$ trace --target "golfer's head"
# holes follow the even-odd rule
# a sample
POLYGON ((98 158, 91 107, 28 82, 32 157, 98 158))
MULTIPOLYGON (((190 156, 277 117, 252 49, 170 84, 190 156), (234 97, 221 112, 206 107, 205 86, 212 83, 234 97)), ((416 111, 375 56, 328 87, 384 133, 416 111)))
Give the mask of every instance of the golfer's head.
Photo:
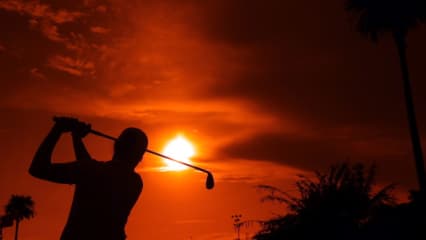
POLYGON ((123 131, 115 142, 114 149, 114 160, 120 161, 124 164, 129 165, 129 167, 135 167, 141 160, 144 153, 147 148, 148 143, 148 139, 145 133, 141 130, 137 128, 128 128, 123 131))

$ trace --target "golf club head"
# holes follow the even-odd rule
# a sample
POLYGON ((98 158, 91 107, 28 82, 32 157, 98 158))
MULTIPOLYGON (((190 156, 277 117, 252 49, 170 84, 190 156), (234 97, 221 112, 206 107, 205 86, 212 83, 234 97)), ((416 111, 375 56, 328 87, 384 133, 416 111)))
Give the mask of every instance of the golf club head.
POLYGON ((214 180, 213 176, 209 171, 207 176, 206 183, 206 188, 210 190, 211 189, 214 187, 214 180))

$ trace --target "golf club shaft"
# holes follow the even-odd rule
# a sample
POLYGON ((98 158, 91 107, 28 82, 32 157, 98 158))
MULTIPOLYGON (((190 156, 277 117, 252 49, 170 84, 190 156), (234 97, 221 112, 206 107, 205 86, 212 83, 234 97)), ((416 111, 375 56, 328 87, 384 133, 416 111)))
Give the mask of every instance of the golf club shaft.
MULTIPOLYGON (((148 149, 146 149, 146 152, 150 153, 157 156, 167 159, 192 168, 208 174, 212 174, 210 172, 204 169, 187 163, 182 161, 177 160, 162 154, 156 152, 148 149)), ((116 141, 117 139, 117 138, 110 136, 98 131, 92 129, 91 128, 90 133, 116 141)))

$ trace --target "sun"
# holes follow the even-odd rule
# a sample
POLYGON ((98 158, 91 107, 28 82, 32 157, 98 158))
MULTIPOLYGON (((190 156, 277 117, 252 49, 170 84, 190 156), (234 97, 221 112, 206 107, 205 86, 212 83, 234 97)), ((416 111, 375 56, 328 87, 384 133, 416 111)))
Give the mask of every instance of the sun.
MULTIPOLYGON (((193 145, 183 136, 182 135, 178 135, 177 137, 168 142, 166 146, 163 151, 163 154, 170 157, 183 162, 190 163, 191 163, 190 159, 193 155, 194 157, 195 151, 193 145)), ((163 168, 163 170, 170 171, 179 171, 187 169, 188 167, 178 163, 172 161, 166 160, 164 160, 166 165, 167 166, 163 168)))

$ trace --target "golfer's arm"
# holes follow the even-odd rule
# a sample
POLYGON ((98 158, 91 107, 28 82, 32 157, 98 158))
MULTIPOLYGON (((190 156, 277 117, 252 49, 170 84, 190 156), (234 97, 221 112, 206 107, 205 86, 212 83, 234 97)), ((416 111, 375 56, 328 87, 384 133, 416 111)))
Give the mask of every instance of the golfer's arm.
POLYGON ((85 146, 82 138, 74 134, 72 134, 72 138, 75 156, 78 162, 79 161, 86 161, 91 159, 91 157, 87 150, 85 146))
POLYGON ((31 165, 29 169, 29 173, 33 176, 38 178, 45 179, 49 177, 51 168, 52 166, 51 159, 53 151, 57 143, 60 138, 62 131, 59 129, 55 125, 48 134, 44 140, 39 147, 32 161, 31 165))

